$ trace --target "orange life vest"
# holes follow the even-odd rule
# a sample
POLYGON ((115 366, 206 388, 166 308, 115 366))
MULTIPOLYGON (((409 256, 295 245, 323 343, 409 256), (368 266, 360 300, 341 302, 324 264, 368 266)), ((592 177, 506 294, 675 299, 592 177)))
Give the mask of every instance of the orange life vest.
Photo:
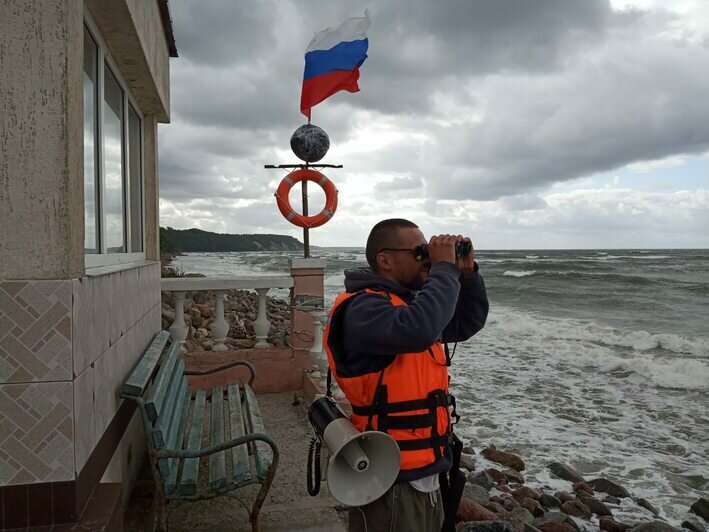
POLYGON ((341 294, 336 300, 330 312, 323 341, 332 374, 352 406, 351 422, 359 431, 376 430, 388 433, 399 445, 401 452, 401 470, 419 469, 435 462, 441 457, 452 433, 452 426, 449 405, 454 405, 454 400, 448 393, 448 378, 447 359, 442 344, 437 342, 424 351, 416 353, 403 353, 394 357, 393 362, 382 370, 359 376, 346 377, 338 370, 337 362, 343 355, 342 320, 344 305, 353 297, 365 292, 385 296, 396 306, 405 306, 406 302, 395 294, 367 289, 363 291, 341 294), (331 336, 333 325, 338 332, 335 337, 331 336))

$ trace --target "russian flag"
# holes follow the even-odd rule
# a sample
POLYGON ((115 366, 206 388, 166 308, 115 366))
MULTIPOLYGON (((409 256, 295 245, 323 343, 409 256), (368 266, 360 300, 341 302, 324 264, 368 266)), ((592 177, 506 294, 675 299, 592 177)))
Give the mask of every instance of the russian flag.
POLYGON ((335 29, 329 28, 315 34, 306 51, 304 77, 301 98, 301 112, 310 119, 311 108, 340 90, 355 92, 359 91, 358 82, 360 65, 367 59, 368 40, 366 32, 370 25, 369 13, 365 11, 365 17, 348 19, 335 29))

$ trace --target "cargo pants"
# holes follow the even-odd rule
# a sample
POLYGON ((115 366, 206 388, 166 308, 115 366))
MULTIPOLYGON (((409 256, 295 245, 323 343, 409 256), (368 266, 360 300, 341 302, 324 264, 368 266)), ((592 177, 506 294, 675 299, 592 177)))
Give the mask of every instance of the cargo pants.
POLYGON ((440 489, 427 493, 421 492, 412 487, 408 482, 396 483, 380 498, 364 506, 349 509, 349 532, 439 532, 444 519, 444 512, 440 489))

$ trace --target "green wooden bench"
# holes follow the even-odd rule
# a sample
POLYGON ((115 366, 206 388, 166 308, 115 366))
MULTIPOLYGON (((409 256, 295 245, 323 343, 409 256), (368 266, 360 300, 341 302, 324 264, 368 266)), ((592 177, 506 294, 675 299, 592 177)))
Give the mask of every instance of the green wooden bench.
POLYGON ((258 531, 258 515, 275 476, 279 457, 277 445, 265 432, 259 407, 251 387, 255 374, 253 366, 245 361, 233 361, 210 370, 187 372, 180 353, 180 342, 173 342, 168 347, 169 333, 161 330, 154 339, 122 386, 120 397, 135 401, 139 407, 144 426, 148 451, 156 486, 154 513, 156 525, 161 530, 167 530, 167 501, 208 499, 251 484, 262 484, 258 494, 250 509, 239 499, 249 513, 252 530, 258 531), (207 390, 199 390, 194 395, 189 391, 186 375, 203 375, 223 370, 237 365, 246 365, 251 374, 248 384, 237 382, 207 390), (203 440, 209 443, 202 448, 203 440))

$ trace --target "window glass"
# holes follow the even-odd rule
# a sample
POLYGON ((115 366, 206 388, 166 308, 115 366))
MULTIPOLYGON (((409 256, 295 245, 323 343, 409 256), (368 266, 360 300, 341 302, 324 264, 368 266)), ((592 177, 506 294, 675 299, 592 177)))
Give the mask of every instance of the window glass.
POLYGON ((97 145, 96 141, 97 135, 97 45, 86 28, 84 28, 84 64, 83 87, 84 115, 84 191, 85 237, 84 246, 87 253, 99 253, 98 201, 96 184, 97 180, 97 145))
POLYGON ((104 208, 106 253, 126 252, 125 231, 124 204, 123 139, 123 92, 118 82, 110 70, 109 66, 104 64, 103 138, 104 168, 104 208))
POLYGON ((131 247, 131 252, 138 252, 143 251, 143 229, 142 225, 143 215, 142 181, 142 147, 141 122, 138 115, 131 105, 129 105, 128 122, 128 131, 129 157, 130 209, 131 247))

